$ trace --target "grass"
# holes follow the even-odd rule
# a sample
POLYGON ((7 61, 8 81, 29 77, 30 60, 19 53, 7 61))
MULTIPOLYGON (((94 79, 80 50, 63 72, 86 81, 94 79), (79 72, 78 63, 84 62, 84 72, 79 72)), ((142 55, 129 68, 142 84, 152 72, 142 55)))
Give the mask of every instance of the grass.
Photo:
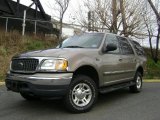
POLYGON ((57 44, 57 40, 53 38, 47 38, 42 36, 38 37, 31 35, 30 35, 23 37, 17 31, 13 31, 8 33, 3 32, 5 31, 0 30, 0 68, 1 66, 0 75, 0 82, 4 80, 6 72, 8 71, 10 62, 12 57, 15 55, 28 51, 44 49, 51 48, 55 47, 57 44))

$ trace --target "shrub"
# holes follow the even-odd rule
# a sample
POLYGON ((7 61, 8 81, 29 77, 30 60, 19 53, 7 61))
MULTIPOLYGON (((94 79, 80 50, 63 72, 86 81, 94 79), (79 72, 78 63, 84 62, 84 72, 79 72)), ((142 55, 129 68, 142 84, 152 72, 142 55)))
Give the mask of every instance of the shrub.
POLYGON ((156 63, 150 58, 148 58, 147 63, 147 73, 145 77, 149 79, 154 79, 152 78, 160 79, 160 61, 157 63, 156 63))

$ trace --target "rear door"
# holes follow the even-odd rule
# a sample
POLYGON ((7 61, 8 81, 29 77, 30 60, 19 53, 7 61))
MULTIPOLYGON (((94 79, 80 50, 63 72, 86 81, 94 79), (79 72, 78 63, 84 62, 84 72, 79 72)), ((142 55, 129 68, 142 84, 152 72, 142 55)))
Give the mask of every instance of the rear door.
POLYGON ((118 35, 119 45, 120 43, 121 58, 121 66, 123 67, 122 76, 123 74, 123 79, 127 79, 125 80, 129 79, 127 80, 133 79, 135 73, 136 61, 135 55, 133 50, 129 42, 126 38, 122 37, 119 37, 118 35))

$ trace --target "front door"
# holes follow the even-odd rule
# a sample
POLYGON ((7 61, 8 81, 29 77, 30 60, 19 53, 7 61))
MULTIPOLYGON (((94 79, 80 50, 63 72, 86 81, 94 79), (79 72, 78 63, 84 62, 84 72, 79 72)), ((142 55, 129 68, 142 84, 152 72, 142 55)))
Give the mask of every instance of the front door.
POLYGON ((102 58, 101 61, 102 61, 101 64, 101 72, 104 83, 104 85, 108 85, 117 83, 121 81, 123 78, 124 80, 123 71, 122 60, 119 44, 118 40, 116 36, 112 34, 107 34, 105 42, 106 45, 110 43, 117 45, 117 49, 116 50, 104 53, 103 54, 101 57, 102 58))

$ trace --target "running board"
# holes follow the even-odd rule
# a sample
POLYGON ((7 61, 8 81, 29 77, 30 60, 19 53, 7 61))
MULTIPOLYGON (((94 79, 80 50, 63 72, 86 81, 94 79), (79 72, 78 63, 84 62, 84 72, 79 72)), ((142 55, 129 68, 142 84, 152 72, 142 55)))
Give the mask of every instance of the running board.
POLYGON ((129 82, 125 83, 127 82, 123 83, 114 85, 100 88, 99 91, 99 92, 103 94, 103 93, 107 93, 113 91, 124 88, 134 85, 136 84, 132 81, 130 82, 129 82))

